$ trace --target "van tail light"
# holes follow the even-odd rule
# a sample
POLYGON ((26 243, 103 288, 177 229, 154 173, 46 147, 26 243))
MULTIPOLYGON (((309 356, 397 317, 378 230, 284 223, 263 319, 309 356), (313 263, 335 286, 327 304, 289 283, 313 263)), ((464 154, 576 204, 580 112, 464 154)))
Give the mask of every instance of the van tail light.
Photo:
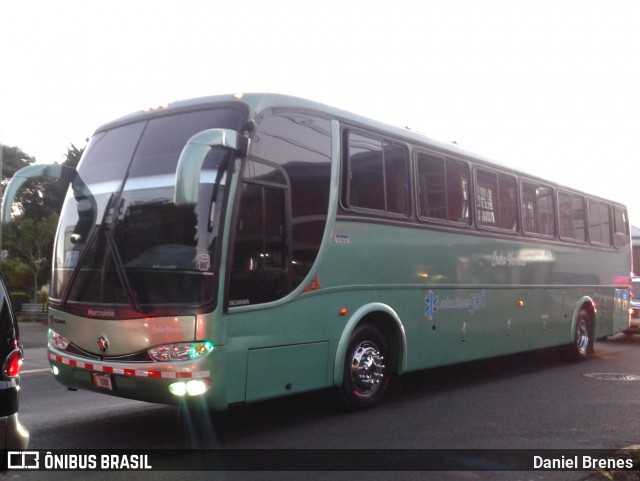
POLYGON ((22 354, 20 350, 16 349, 10 353, 5 362, 3 368, 3 375, 8 378, 12 378, 18 376, 20 373, 23 362, 22 354))

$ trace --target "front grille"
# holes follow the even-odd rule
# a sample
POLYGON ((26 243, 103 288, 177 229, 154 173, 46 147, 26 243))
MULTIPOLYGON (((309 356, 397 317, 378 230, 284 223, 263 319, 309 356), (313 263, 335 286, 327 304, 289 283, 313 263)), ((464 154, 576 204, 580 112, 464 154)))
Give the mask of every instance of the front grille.
POLYGON ((100 356, 86 351, 73 344, 70 343, 65 352, 73 355, 91 360, 98 360, 108 362, 138 362, 142 363, 155 362, 149 355, 146 350, 131 354, 119 356, 100 356))

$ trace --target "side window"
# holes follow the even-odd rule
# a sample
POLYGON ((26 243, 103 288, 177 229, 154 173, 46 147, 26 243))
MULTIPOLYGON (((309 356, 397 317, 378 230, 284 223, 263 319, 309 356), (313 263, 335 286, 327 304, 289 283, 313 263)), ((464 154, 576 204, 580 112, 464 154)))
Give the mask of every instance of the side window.
POLYGON ((558 194, 559 207, 558 205, 559 219, 559 230, 561 238, 570 240, 574 240, 582 242, 586 242, 586 217, 585 202, 584 198, 580 195, 564 192, 558 194))
POLYGON ((529 182, 522 182, 522 211, 523 225, 525 233, 547 236, 556 236, 554 208, 554 192, 551 187, 540 184, 529 182))
POLYGON ((289 247, 285 233, 286 203, 287 189, 259 183, 243 182, 240 197, 240 209, 235 234, 231 284, 230 289, 231 299, 236 302, 251 303, 266 302, 280 298, 288 292, 287 264, 290 260, 289 247))
POLYGON ((620 206, 614 206, 614 214, 615 236, 615 246, 624 246, 629 244, 629 228, 628 217, 627 212, 625 208, 620 206))
POLYGON ((608 204, 598 201, 589 199, 588 203, 589 231, 590 240, 592 244, 612 246, 611 229, 612 225, 611 212, 608 204))
POLYGON ((470 220, 469 203, 469 167, 465 162, 425 153, 418 153, 417 158, 418 193, 419 197, 419 216, 423 218, 439 219, 469 224, 470 220))
POLYGON ((516 179, 512 176, 482 169, 478 169, 476 173, 476 183, 475 187, 476 197, 476 209, 477 221, 480 226, 493 227, 516 232, 517 228, 516 179))
POLYGON ((273 110, 256 117, 256 131, 252 138, 251 150, 243 165, 242 176, 238 189, 238 211, 234 217, 235 221, 228 298, 228 305, 232 307, 273 301, 282 298, 300 285, 310 271, 316 259, 324 233, 328 211, 331 169, 331 125, 329 120, 297 112, 273 110))
POLYGON ((409 211, 408 166, 408 156, 406 148, 401 145, 348 131, 345 135, 346 141, 347 170, 346 195, 346 205, 351 208, 357 208, 388 212, 389 213, 406 215, 409 211))

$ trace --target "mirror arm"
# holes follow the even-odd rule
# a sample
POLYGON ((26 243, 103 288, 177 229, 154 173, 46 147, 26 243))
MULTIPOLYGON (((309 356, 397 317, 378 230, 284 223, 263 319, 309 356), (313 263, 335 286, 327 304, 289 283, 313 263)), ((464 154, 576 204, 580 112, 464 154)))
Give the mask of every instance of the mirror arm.
POLYGON ((79 201, 84 200, 88 200, 94 212, 97 203, 86 185, 77 174, 76 170, 70 167, 59 164, 47 164, 45 165, 33 165, 27 166, 17 171, 10 180, 5 190, 2 201, 2 209, 0 213, 0 222, 5 224, 9 223, 11 219, 12 207, 17 194, 27 180, 41 177, 45 177, 70 182, 72 186, 75 198, 79 201))

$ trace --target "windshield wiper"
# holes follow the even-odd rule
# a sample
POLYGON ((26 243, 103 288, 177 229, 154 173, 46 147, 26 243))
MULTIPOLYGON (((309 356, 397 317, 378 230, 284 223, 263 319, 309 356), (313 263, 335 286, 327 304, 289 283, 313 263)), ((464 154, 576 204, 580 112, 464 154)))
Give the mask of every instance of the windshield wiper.
POLYGON ((129 301, 129 302, 136 312, 143 312, 140 304, 136 298, 135 293, 132 287, 121 257, 114 237, 112 231, 112 224, 105 226, 104 233, 107 240, 110 252, 111 252, 118 277, 129 301))
MULTIPOLYGON (((63 307, 67 304, 68 298, 87 257, 88 253, 103 233, 107 243, 109 252, 121 285, 125 292, 128 301, 132 308, 137 312, 143 312, 141 305, 137 299, 134 291, 132 287, 121 257, 113 234, 113 230, 117 216, 117 210, 114 206, 115 200, 119 198, 116 194, 112 194, 105 209, 102 221, 99 227, 93 231, 80 255, 76 265, 71 274, 62 297, 61 302, 63 307)), ((105 285, 104 272, 103 271, 101 283, 105 285)), ((105 252, 104 260, 110 255, 105 252)))
POLYGON ((137 299, 131 284, 123 262, 119 252, 117 244, 113 235, 113 230, 116 226, 119 213, 119 205, 122 198, 114 193, 111 196, 107 204, 101 229, 104 233, 118 277, 122 287, 130 304, 136 312, 143 312, 141 305, 137 299))

